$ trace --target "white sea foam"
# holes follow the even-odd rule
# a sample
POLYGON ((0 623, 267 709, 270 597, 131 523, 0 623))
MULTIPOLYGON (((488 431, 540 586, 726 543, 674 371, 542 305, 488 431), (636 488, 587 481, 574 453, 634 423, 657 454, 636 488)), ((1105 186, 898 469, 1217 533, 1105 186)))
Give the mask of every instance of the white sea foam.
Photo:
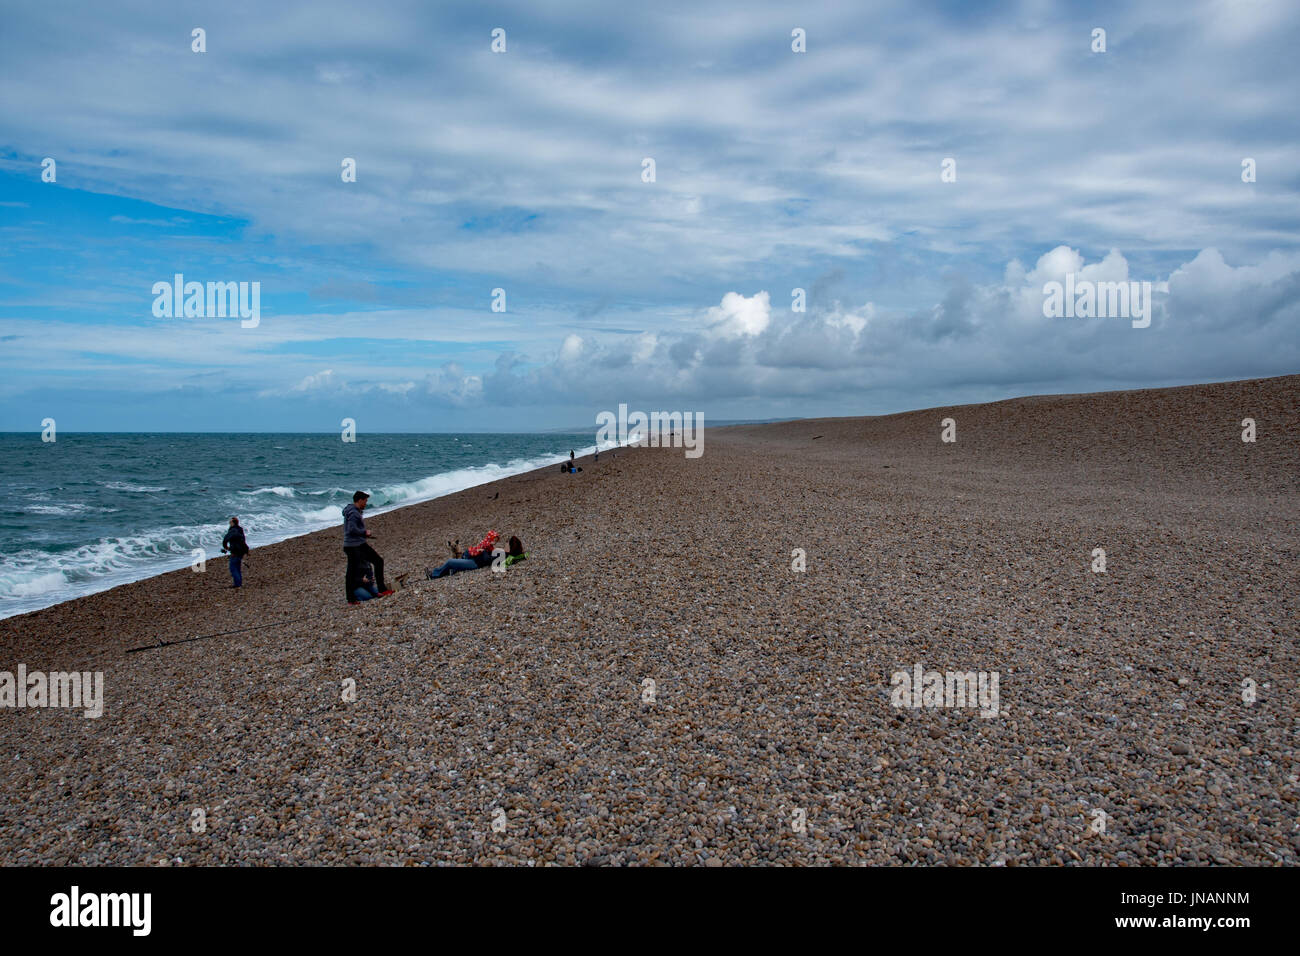
POLYGON ((294 489, 283 486, 275 486, 273 487, 261 488, 247 493, 248 495, 267 494, 272 494, 282 497, 291 498, 296 496, 294 489))
POLYGON ((343 503, 322 506, 309 511, 301 512, 301 523, 305 525, 325 525, 337 521, 341 522, 341 511, 343 503))
POLYGON ((65 503, 63 504, 30 504, 20 510, 27 512, 37 514, 59 516, 70 516, 95 513, 104 514, 117 512, 121 509, 93 506, 77 503, 65 503))
POLYGON ((0 572, 0 587, 4 588, 5 592, 21 598, 47 595, 59 591, 69 583, 62 572, 34 570, 28 573, 18 572, 0 572))
MULTIPOLYGON (((489 464, 458 469, 433 475, 423 479, 372 489, 372 504, 376 514, 404 506, 430 500, 483 484, 557 464, 569 460, 566 454, 527 459, 515 459, 503 465, 489 464)), ((595 445, 575 451, 579 457, 594 453, 595 445)))

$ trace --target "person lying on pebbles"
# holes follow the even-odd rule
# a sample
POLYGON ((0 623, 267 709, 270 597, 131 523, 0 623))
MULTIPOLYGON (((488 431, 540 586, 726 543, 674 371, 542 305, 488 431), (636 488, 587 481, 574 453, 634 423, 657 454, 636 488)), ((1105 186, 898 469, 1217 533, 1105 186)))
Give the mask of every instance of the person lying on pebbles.
POLYGON ((450 546, 454 557, 436 569, 426 569, 426 575, 430 580, 461 571, 472 570, 489 565, 492 559, 492 551, 499 537, 497 532, 490 530, 480 543, 461 552, 459 548, 459 539, 450 546))
MULTIPOLYGON (((490 531, 478 545, 467 549, 462 555, 457 542, 448 544, 454 554, 452 558, 439 567, 426 569, 426 578, 434 579, 461 571, 473 570, 491 565, 495 557, 494 552, 499 536, 495 531, 490 531)), ((504 566, 508 567, 527 558, 522 543, 517 536, 511 536, 504 557, 504 566)))

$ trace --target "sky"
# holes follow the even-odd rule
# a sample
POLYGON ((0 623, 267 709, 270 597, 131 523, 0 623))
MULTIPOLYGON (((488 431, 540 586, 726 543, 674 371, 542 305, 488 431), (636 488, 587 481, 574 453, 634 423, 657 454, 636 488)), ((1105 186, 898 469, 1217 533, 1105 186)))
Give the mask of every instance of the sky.
POLYGON ((64 431, 335 431, 349 417, 360 431, 519 431, 584 425, 620 405, 728 420, 874 414, 1027 395, 1164 386, 1300 373, 1299 3, 1259 0, 1096 3, 510 3, 223 3, 5 4, 0 29, 0 431, 38 431, 49 417, 64 431), (1044 286, 1065 278, 1153 283, 1150 326, 1115 317, 1045 317, 1044 286), (259 284, 257 324, 224 315, 161 316, 154 287, 183 280, 259 284))

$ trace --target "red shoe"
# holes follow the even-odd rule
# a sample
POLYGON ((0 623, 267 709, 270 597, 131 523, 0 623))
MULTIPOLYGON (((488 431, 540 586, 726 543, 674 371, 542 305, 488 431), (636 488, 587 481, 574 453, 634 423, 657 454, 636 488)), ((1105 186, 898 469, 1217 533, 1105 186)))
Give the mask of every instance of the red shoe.
POLYGON ((390 596, 395 593, 393 590, 389 589, 380 592, 380 597, 390 596))
POLYGON ((362 602, 355 600, 350 600, 347 602, 349 606, 359 606, 362 602))

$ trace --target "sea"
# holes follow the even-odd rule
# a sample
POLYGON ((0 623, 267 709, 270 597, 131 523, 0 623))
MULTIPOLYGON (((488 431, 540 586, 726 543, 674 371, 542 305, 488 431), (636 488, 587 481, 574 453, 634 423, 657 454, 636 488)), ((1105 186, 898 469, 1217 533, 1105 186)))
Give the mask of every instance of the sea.
POLYGON ((44 442, 40 432, 0 434, 0 497, 7 505, 0 532, 0 619, 191 565, 200 551, 208 559, 217 558, 230 516, 239 516, 251 548, 342 524, 341 510, 357 489, 371 494, 368 516, 567 460, 571 450, 581 457, 595 450, 594 431, 516 434, 363 434, 346 443, 339 434, 197 434, 57 433, 56 441, 44 442))

